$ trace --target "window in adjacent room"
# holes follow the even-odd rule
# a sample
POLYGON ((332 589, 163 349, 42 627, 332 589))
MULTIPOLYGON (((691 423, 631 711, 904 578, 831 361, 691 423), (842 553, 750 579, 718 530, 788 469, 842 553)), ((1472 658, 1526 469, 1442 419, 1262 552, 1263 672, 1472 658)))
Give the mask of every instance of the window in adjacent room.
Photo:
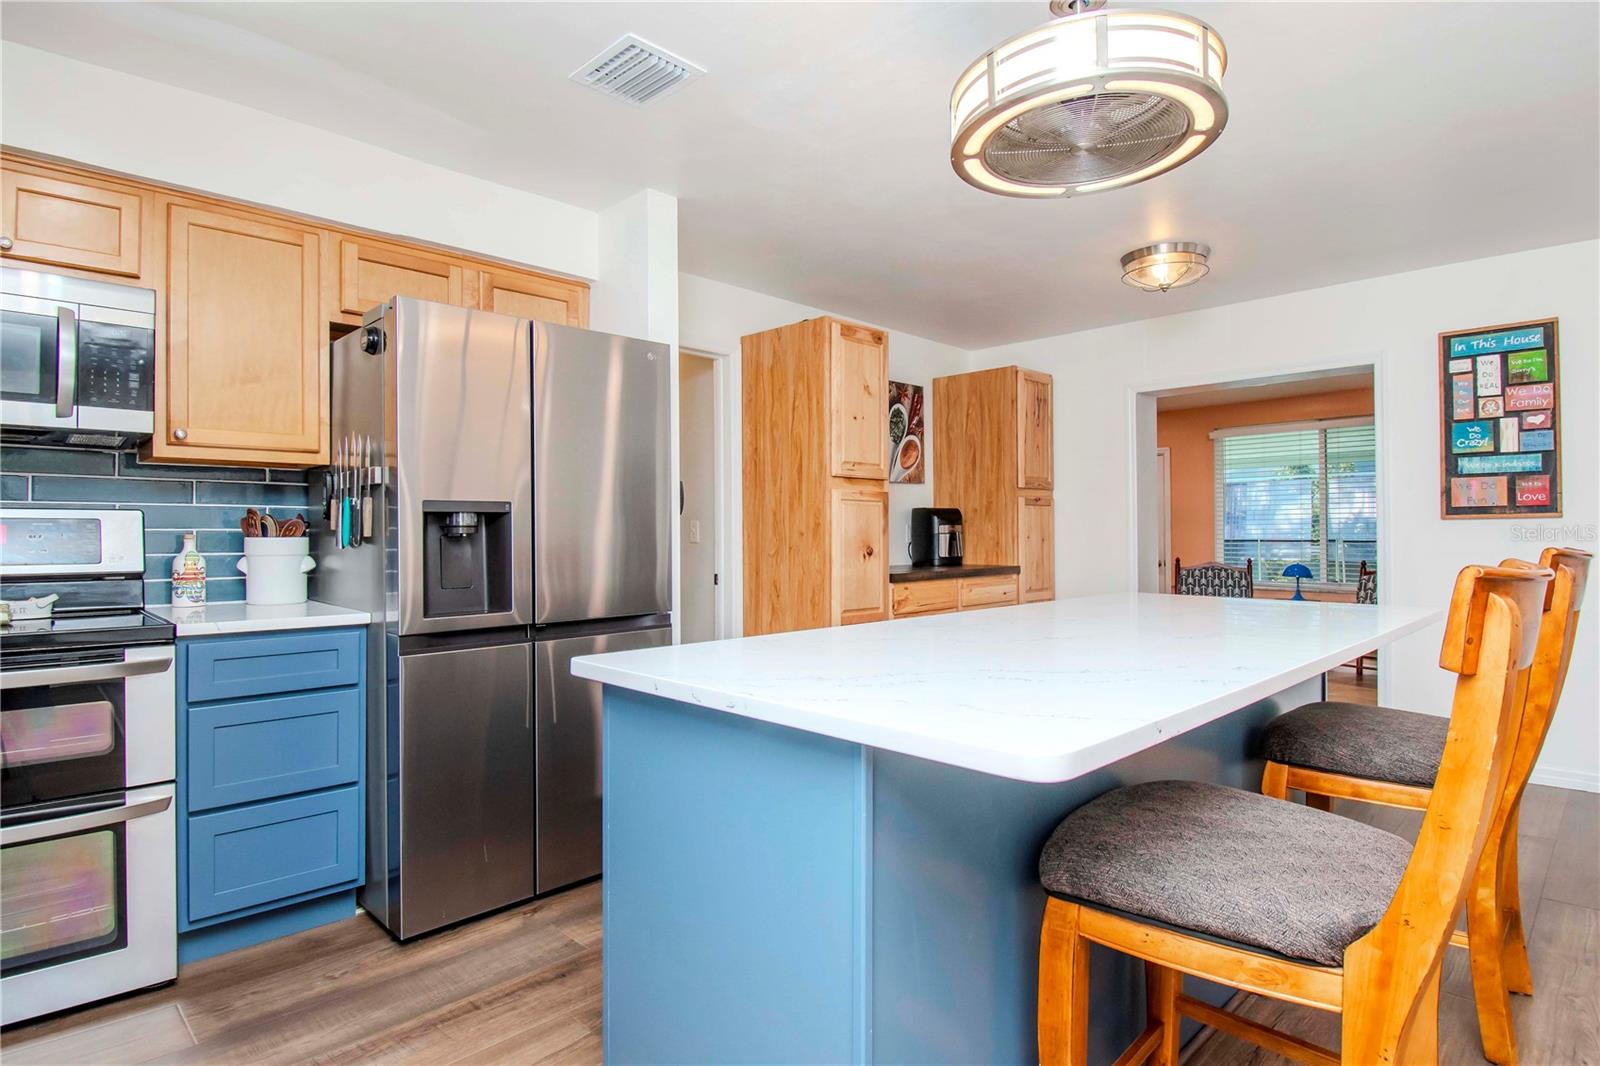
POLYGON ((1313 585, 1355 586, 1363 562, 1375 573, 1377 561, 1376 455, 1374 426, 1370 417, 1284 425, 1229 428, 1214 432, 1217 558, 1233 566, 1254 560, 1254 580, 1259 584, 1293 586, 1294 581, 1283 577, 1284 568, 1297 561, 1310 567, 1313 585))

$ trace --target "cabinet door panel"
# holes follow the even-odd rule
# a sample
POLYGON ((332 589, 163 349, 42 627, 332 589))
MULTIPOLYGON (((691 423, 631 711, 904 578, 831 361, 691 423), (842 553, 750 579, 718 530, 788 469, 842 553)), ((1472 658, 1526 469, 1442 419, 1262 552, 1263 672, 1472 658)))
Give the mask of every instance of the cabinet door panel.
POLYGON ((1049 375, 1023 370, 1018 372, 1017 393, 1017 487, 1028 489, 1049 489, 1053 487, 1053 427, 1052 380, 1049 375))
POLYGON ((588 287, 580 283, 545 276, 507 271, 484 271, 480 277, 481 308, 499 313, 540 321, 588 328, 588 287))
POLYGON ((461 264, 446 259, 427 256, 367 241, 345 238, 341 240, 340 301, 342 312, 360 315, 397 295, 463 306, 464 270, 461 264))
POLYGON ((1015 576, 963 579, 960 584, 960 606, 962 610, 1013 604, 1018 603, 1018 580, 1015 576))
POLYGON ((835 488, 832 495, 832 622, 837 625, 880 620, 887 618, 889 589, 886 544, 887 539, 888 495, 886 490, 851 488, 835 488))
POLYGON ((1054 561, 1055 555, 1053 513, 1053 499, 1048 496, 1023 495, 1018 498, 1019 557, 1021 568, 1019 584, 1021 602, 1029 602, 1054 599, 1054 561))
POLYGON ((960 581, 952 580, 925 580, 900 583, 891 585, 892 610, 895 617, 956 611, 959 606, 958 586, 960 581))
POLYGON ((3 174, 3 204, 0 208, 0 234, 13 240, 6 257, 40 263, 135 277, 140 274, 140 222, 142 197, 135 191, 59 179, 11 169, 9 162, 3 174))
POLYGON ((325 455, 328 406, 327 350, 320 340, 323 330, 319 300, 319 235, 318 231, 226 214, 175 203, 169 207, 169 253, 167 407, 163 454, 180 458, 183 446, 205 448, 209 459, 223 449, 237 452, 237 461, 282 459, 295 452, 309 465, 325 455))
POLYGON ((830 367, 831 471, 833 476, 886 480, 888 476, 888 436, 885 424, 887 408, 887 345, 883 332, 836 321, 832 326, 830 367))

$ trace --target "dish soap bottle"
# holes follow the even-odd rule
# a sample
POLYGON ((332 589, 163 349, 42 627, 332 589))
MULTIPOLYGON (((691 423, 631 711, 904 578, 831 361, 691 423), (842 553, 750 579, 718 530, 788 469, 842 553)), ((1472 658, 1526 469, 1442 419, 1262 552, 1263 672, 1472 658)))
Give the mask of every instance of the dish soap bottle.
POLYGON ((182 547, 173 560, 172 571, 171 601, 173 606, 198 606, 206 604, 206 564, 204 558, 196 549, 196 532, 183 533, 182 547))

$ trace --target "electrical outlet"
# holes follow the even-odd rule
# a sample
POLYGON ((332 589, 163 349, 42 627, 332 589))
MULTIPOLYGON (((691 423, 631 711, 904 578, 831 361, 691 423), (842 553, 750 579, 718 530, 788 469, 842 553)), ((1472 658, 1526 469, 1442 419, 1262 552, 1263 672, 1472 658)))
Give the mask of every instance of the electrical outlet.
POLYGON ((697 520, 690 520, 688 524, 688 542, 692 544, 697 544, 701 542, 701 535, 700 522, 697 520))

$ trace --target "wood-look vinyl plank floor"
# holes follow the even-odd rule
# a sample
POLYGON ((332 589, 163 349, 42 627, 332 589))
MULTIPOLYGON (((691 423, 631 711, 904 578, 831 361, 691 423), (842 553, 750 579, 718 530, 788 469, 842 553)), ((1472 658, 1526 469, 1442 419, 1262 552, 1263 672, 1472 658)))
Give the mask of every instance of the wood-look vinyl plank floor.
MULTIPOLYGON (((8 1066, 173 1063, 237 1064, 258 1063, 597 1066, 601 1061, 601 886, 591 884, 400 946, 364 916, 189 966, 175 985, 14 1028, 0 1035, 0 1055, 8 1066)), ((1600 830, 1600 796, 1532 785, 1524 804, 1520 840, 1522 889, 1537 995, 1512 999, 1523 1066, 1600 1066, 1600 908, 1583 905, 1600 891, 1596 834, 1600 830)), ((1466 953, 1454 949, 1443 977, 1440 1061, 1448 1066, 1479 1066, 1481 1059, 1466 953)), ((1237 1007, 1243 1014, 1336 1049, 1340 1035, 1337 1015, 1246 996, 1237 1007)), ((1286 1066, 1287 1060, 1226 1035, 1212 1033, 1189 1047, 1185 1066, 1286 1066)), ((1412 837, 1421 817, 1415 812, 1340 802, 1337 811, 1412 837)))

